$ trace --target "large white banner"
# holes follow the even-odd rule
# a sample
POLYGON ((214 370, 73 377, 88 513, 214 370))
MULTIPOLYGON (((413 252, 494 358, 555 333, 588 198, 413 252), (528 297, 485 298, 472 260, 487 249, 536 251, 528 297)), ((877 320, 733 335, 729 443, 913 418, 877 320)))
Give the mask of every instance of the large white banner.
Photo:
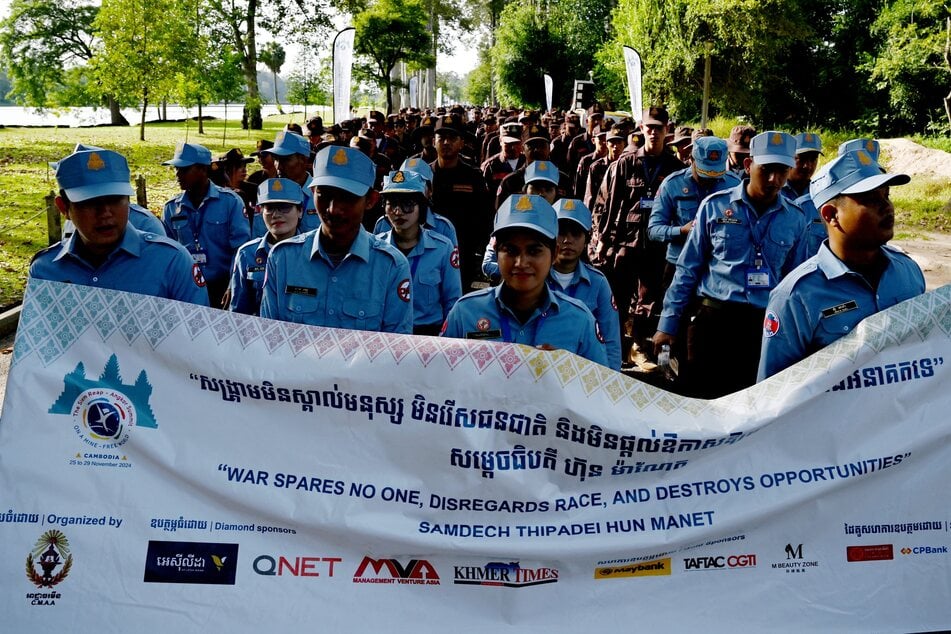
POLYGON ((553 99, 553 78, 548 74, 544 74, 543 77, 545 93, 546 105, 546 110, 549 111, 552 109, 553 99))
POLYGON ((350 118, 351 81, 352 75, 353 52, 355 36, 355 28, 347 27, 336 34, 333 44, 333 58, 332 62, 333 84, 333 98, 334 123, 339 123, 350 118))
POLYGON ((34 280, 24 304, 0 426, 0 616, 3 631, 172 632, 313 630, 335 632, 813 631, 904 632, 951 628, 949 381, 951 286, 929 293, 870 318, 845 338, 761 385, 712 402, 680 398, 571 355, 512 345, 316 328, 266 320, 132 294, 34 280))
POLYGON ((643 111, 642 88, 642 71, 641 58, 638 52, 631 47, 623 46, 623 50, 631 109, 631 113, 636 121, 640 121, 643 111))

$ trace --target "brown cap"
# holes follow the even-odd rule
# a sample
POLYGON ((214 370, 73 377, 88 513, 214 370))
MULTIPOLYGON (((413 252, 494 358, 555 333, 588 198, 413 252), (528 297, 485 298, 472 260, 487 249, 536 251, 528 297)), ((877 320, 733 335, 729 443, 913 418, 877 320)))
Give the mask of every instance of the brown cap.
POLYGON ((256 143, 256 151, 252 152, 250 156, 257 156, 263 151, 273 148, 274 144, 272 140, 266 139, 259 139, 256 143))
POLYGON ((733 152, 750 153, 750 141, 756 134, 756 129, 750 126, 738 125, 732 129, 728 139, 728 151, 733 152))
POLYGON ((317 116, 307 121, 306 125, 307 131, 307 136, 313 137, 323 135, 325 131, 321 117, 317 116))
POLYGON ((219 156, 216 160, 222 167, 232 165, 247 164, 253 162, 254 159, 249 157, 245 157, 239 148, 232 148, 227 152, 219 156))
POLYGON ((692 145, 694 129, 686 126, 681 126, 676 129, 671 145, 682 145, 687 146, 692 145))
POLYGON ((654 106, 643 111, 642 122, 643 125, 659 125, 666 126, 669 122, 669 115, 666 109, 660 106, 654 106))

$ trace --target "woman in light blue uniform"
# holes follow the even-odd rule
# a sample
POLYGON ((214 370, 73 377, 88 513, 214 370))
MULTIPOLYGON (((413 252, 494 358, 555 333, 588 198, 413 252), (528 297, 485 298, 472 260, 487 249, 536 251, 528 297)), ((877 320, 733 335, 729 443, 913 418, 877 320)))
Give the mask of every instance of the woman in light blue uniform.
POLYGON ((553 204, 558 218, 558 234, 555 260, 548 278, 549 287, 581 301, 590 309, 597 323, 599 338, 603 340, 610 368, 617 370, 621 369, 621 337, 617 307, 609 284, 604 274, 580 259, 586 253, 592 225, 591 211, 578 199, 562 198, 553 204))
POLYGON ((263 293, 263 287, 267 258, 273 245, 298 233, 302 217, 303 192, 296 182, 283 178, 274 178, 262 182, 258 189, 258 209, 267 231, 262 237, 252 239, 239 248, 232 267, 229 309, 234 312, 258 316, 263 293))
POLYGON ((547 350, 563 349, 603 365, 608 365, 605 349, 598 337, 596 322, 590 311, 583 303, 560 292, 549 289, 547 282, 554 258, 558 224, 556 213, 547 201, 538 195, 519 194, 507 198, 497 212, 493 233, 498 251, 498 261, 502 283, 498 286, 469 293, 457 302, 447 318, 442 335, 447 337, 490 340, 524 344, 547 350))
POLYGON ((400 251, 409 261, 412 281, 414 318, 413 334, 435 336, 452 307, 462 294, 458 249, 446 237, 424 227, 427 214, 426 184, 418 174, 407 171, 394 171, 385 180, 381 195, 384 201, 385 217, 392 229, 377 235, 400 251))

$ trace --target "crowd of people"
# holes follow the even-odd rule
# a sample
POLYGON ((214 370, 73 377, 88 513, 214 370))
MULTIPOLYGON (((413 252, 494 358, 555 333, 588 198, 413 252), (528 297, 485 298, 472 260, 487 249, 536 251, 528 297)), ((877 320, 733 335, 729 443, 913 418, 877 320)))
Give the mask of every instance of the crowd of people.
POLYGON ((236 148, 216 157, 200 144, 180 143, 169 161, 182 192, 165 204, 160 218, 130 203, 129 167, 124 156, 107 149, 83 145, 54 165, 60 192, 55 202, 74 229, 63 242, 36 254, 30 276, 154 295, 275 319, 319 326, 520 343, 546 349, 564 349, 614 369, 655 370, 657 360, 675 359, 669 389, 698 398, 717 398, 767 378, 849 332, 864 317, 925 291, 922 272, 908 256, 887 245, 893 234, 894 214, 888 188, 910 180, 880 168, 878 143, 870 138, 848 141, 817 171, 824 149, 819 135, 735 127, 725 140, 706 130, 674 125, 664 107, 651 107, 634 118, 608 115, 596 106, 566 113, 454 107, 428 112, 379 113, 325 127, 319 116, 261 141, 249 158, 236 148))

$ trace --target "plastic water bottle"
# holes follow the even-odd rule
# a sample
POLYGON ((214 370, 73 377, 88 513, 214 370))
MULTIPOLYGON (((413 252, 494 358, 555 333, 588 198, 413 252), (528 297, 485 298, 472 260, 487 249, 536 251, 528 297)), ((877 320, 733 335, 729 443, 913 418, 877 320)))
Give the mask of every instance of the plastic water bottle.
POLYGON ((673 373, 671 367, 670 348, 669 344, 663 344, 657 358, 657 364, 662 370, 665 377, 669 380, 673 380, 673 373))

